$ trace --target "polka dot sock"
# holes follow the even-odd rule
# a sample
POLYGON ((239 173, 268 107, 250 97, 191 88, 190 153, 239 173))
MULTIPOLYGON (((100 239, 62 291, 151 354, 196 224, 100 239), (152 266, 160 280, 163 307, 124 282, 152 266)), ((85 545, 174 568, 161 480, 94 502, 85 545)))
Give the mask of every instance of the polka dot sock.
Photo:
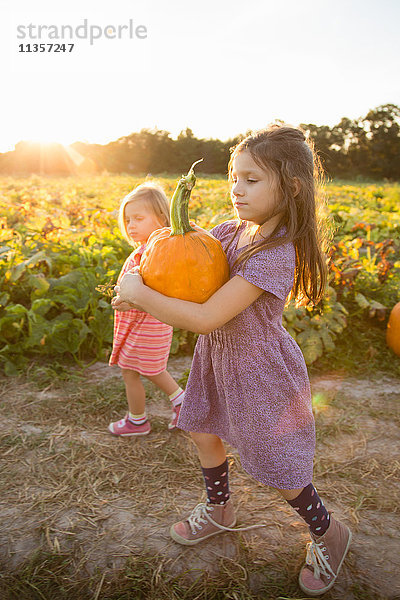
POLYGON ((305 521, 314 535, 319 536, 323 535, 328 528, 330 519, 329 514, 325 507, 312 483, 310 483, 295 499, 288 502, 298 513, 305 521))
POLYGON ((230 492, 229 493, 228 470, 228 463, 227 458, 220 466, 212 468, 202 468, 204 478, 207 492, 208 502, 212 504, 225 504, 229 498, 230 492))

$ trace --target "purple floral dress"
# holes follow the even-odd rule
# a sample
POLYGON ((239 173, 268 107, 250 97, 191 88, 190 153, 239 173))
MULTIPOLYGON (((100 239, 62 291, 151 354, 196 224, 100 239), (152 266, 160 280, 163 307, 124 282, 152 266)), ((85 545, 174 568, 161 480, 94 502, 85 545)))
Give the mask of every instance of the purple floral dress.
POLYGON ((235 240, 228 246, 236 227, 236 221, 228 221, 214 228, 211 232, 221 243, 227 254, 232 276, 238 275, 265 291, 257 300, 223 326, 206 335, 200 335, 196 345, 192 366, 178 423, 182 430, 215 434, 238 450, 243 468, 261 483, 284 489, 304 487, 311 482, 315 441, 315 431, 308 374, 301 350, 282 325, 282 315, 286 299, 293 285, 295 262, 295 249, 291 243, 258 252, 244 264, 232 266, 241 249, 235 248, 244 224, 242 224, 235 240))

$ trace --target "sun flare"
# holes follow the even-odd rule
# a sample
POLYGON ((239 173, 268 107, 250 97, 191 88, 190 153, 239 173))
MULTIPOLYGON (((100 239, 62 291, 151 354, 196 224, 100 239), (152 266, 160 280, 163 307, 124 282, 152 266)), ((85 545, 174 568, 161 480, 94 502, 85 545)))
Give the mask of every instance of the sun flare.
POLYGON ((49 146, 55 144, 59 144, 65 146, 71 142, 67 138, 62 136, 43 133, 44 134, 36 135, 31 137, 26 141, 30 142, 34 144, 39 144, 42 146, 49 146))

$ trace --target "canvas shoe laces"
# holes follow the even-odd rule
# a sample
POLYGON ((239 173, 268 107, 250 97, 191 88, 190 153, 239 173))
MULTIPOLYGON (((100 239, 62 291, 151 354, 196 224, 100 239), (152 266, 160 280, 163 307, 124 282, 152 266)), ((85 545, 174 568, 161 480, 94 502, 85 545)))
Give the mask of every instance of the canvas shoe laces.
POLYGON ((314 572, 314 578, 319 579, 321 574, 329 580, 333 577, 336 578, 336 575, 332 569, 329 563, 329 555, 323 552, 327 553, 327 549, 324 545, 324 541, 317 542, 315 540, 308 543, 307 545, 306 564, 313 568, 314 572))
POLYGON ((210 512, 214 510, 214 506, 210 503, 199 503, 193 510, 187 520, 189 524, 192 534, 196 536, 197 530, 202 530, 202 524, 206 524, 209 522, 220 530, 236 532, 234 531, 244 531, 267 526, 265 523, 261 523, 249 526, 236 528, 227 527, 220 524, 212 519, 210 512))

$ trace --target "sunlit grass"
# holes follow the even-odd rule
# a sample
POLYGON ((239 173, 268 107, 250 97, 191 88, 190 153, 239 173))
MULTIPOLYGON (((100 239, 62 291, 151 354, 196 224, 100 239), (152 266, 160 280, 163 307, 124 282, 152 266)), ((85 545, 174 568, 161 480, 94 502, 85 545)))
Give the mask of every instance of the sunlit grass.
MULTIPOLYGON (((297 575, 304 557, 306 529, 275 491, 256 482, 242 469, 236 452, 229 449, 230 479, 241 525, 267 521, 268 527, 246 535, 230 534, 198 549, 182 548, 168 541, 168 530, 171 523, 200 499, 203 492, 201 472, 193 444, 185 433, 167 431, 168 419, 156 413, 168 400, 151 385, 147 385, 148 409, 152 425, 152 435, 140 440, 115 439, 106 432, 107 423, 125 407, 123 383, 119 377, 101 380, 87 379, 88 375, 77 378, 75 369, 70 380, 53 378, 52 384, 32 369, 29 374, 33 379, 2 380, 1 422, 9 428, 0 435, 0 454, 4 460, 0 493, 8 512, 4 513, 5 534, 12 520, 12 537, 8 536, 9 560, 16 555, 18 539, 35 539, 37 552, 28 553, 17 569, 4 568, 0 580, 0 596, 6 600, 90 600, 119 600, 135 598, 146 600, 269 600, 302 598, 297 585, 297 575), (161 551, 147 547, 155 535, 161 545, 161 551), (204 557, 212 562, 213 573, 206 572, 204 557), (118 517, 127 519, 127 526, 118 529, 118 517), (150 527, 142 540, 144 522, 150 527)), ((371 383, 371 390, 362 400, 348 392, 352 379, 340 376, 325 385, 323 376, 312 381, 313 401, 317 423, 318 441, 315 462, 315 483, 326 504, 349 523, 356 535, 368 536, 368 544, 375 539, 371 533, 377 525, 387 529, 398 510, 396 482, 400 474, 396 451, 398 404, 396 397, 371 383)), ((373 582, 365 580, 362 545, 354 544, 339 582, 328 596, 332 599, 390 600, 373 582)))

